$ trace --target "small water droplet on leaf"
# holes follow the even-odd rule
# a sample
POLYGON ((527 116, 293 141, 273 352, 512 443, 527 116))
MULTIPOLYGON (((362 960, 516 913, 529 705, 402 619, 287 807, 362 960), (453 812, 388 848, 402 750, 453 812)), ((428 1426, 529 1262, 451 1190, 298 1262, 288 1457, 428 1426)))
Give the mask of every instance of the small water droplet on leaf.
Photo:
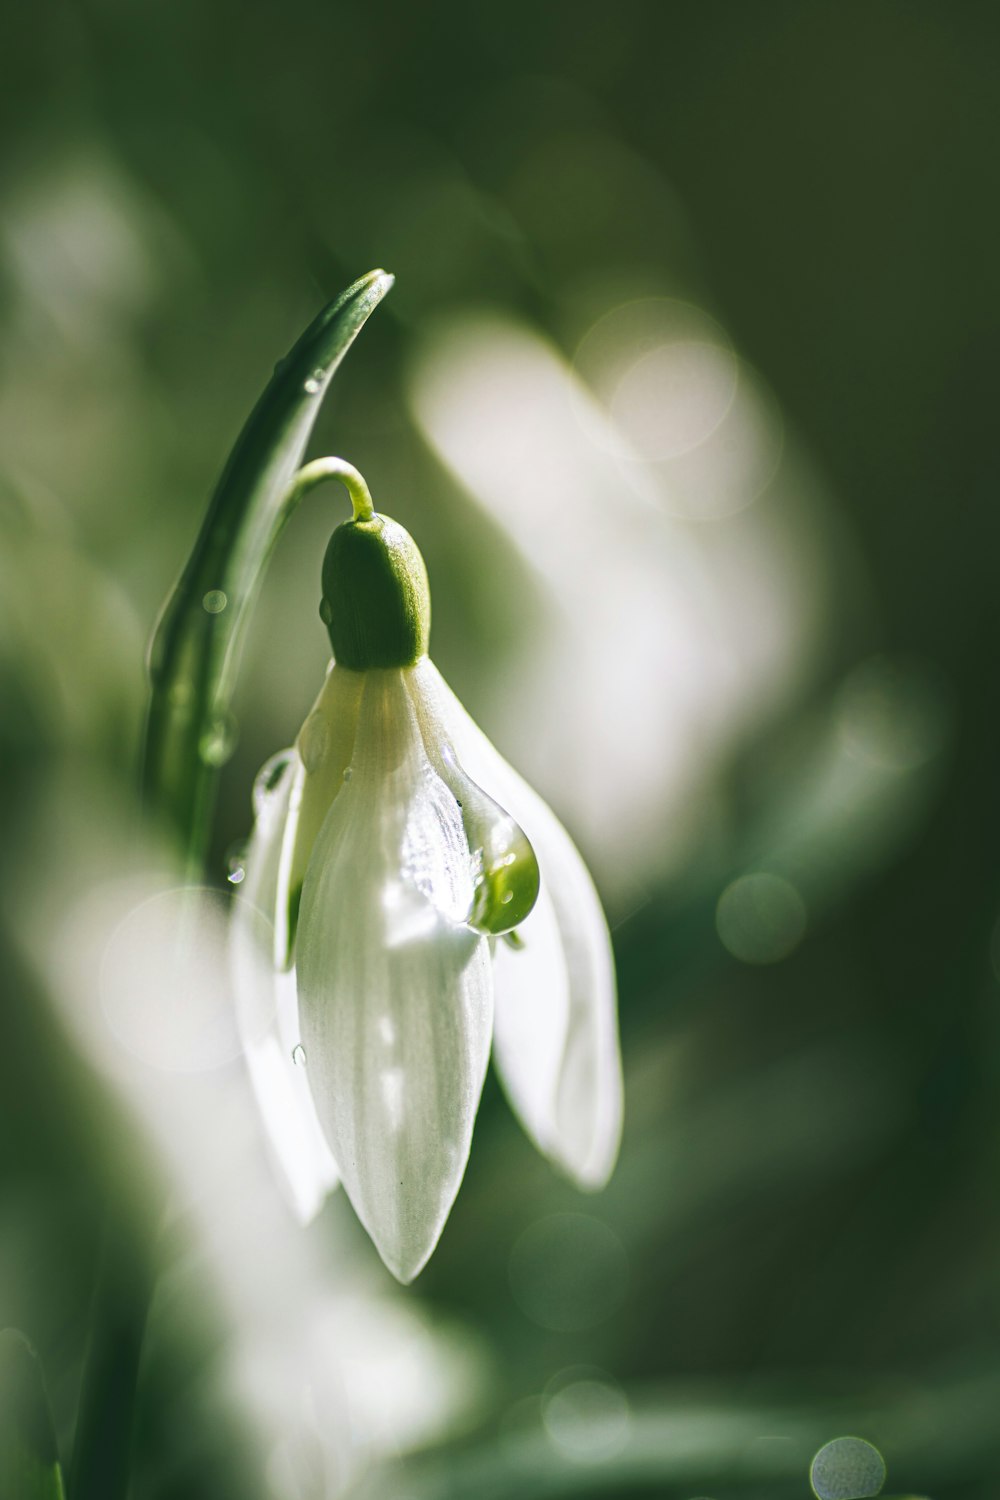
POLYGON ((199 754, 202 761, 207 766, 220 767, 228 761, 234 752, 238 737, 238 724, 232 713, 218 717, 209 727, 202 736, 199 745, 199 754))

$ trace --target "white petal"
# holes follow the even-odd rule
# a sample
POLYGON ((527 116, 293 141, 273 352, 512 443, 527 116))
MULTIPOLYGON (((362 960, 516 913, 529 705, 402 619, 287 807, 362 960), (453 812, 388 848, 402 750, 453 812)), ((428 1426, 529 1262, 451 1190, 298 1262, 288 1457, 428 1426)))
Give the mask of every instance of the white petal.
POLYGON ((404 1282, 420 1271, 439 1237, 464 1172, 487 1061, 492 1023, 492 982, 487 943, 463 925, 472 897, 471 863, 457 802, 429 764, 401 671, 366 673, 350 775, 316 839, 303 892, 297 947, 300 1010, 307 1067, 317 1111, 353 1205, 389 1268, 404 1282))
POLYGON ((237 1003, 237 1018, 249 1074, 282 1190, 301 1221, 309 1223, 338 1179, 335 1162, 321 1133, 303 1069, 292 1058, 298 1039, 297 1005, 293 980, 275 972, 275 918, 281 857, 289 803, 298 768, 295 753, 290 751, 284 775, 272 790, 255 795, 257 818, 245 862, 246 873, 235 900, 231 927, 230 960, 237 1003))
POLYGON ((350 763, 364 678, 362 674, 331 664, 322 688, 296 740, 297 768, 291 796, 281 869, 280 884, 285 894, 278 909, 276 929, 280 967, 287 967, 292 961, 297 912, 306 871, 315 840, 332 803, 342 788, 344 771, 350 763))
POLYGON ((599 1188, 608 1180, 618 1154, 622 1120, 622 1089, 613 958, 606 921, 589 873, 570 837, 543 800, 506 763, 460 704, 429 659, 413 670, 412 692, 423 714, 435 721, 428 731, 449 738, 466 772, 517 819, 534 847, 541 871, 542 892, 535 910, 519 930, 526 946, 519 952, 498 942, 495 959, 496 1010, 495 1053, 498 1070, 514 1109, 539 1147, 584 1188, 599 1188))
POLYGON ((560 931, 548 889, 543 883, 533 911, 517 931, 525 948, 514 951, 506 941, 497 941, 494 948, 494 976, 496 1005, 494 1035, 494 1057, 510 1102, 533 1140, 548 1157, 561 1158, 556 1105, 570 1013, 570 984, 560 931))

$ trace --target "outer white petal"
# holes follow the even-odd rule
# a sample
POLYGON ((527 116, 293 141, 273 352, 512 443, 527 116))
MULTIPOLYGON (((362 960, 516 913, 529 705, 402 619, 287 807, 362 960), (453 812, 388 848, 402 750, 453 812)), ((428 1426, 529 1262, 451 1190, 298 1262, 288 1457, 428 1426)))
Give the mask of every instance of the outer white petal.
POLYGON ((428 761, 401 671, 366 673, 351 770, 317 838, 303 891, 297 946, 300 1010, 308 1073, 317 1111, 352 1202, 387 1265, 400 1280, 409 1281, 420 1271, 440 1234, 463 1175, 488 1057, 492 1024, 492 981, 487 942, 463 925, 472 897, 471 863, 457 803, 428 761))
POLYGON ((500 942, 495 947, 496 1004, 495 1055, 500 1077, 516 1112, 537 1145, 584 1188, 603 1187, 614 1167, 620 1140, 623 1107, 614 966, 606 920, 589 873, 570 837, 543 800, 506 763, 455 697, 431 662, 425 659, 414 670, 414 695, 424 714, 434 717, 433 731, 450 739, 466 772, 517 819, 534 847, 541 871, 542 891, 535 909, 519 930, 526 946, 519 952, 500 942))
POLYGON ((535 907, 517 932, 525 948, 516 951, 501 940, 494 947, 495 1016, 494 1057, 509 1100, 529 1134, 545 1154, 574 1171, 571 1163, 565 1162, 558 1129, 556 1103, 570 1020, 570 982, 558 920, 544 878, 535 907))
POLYGON ((331 663, 321 690, 296 740, 297 764, 291 795, 279 882, 285 894, 278 911, 276 931, 279 967, 291 965, 296 913, 313 845, 332 803, 343 788, 343 773, 350 763, 364 676, 331 663))
POLYGON ((295 981, 275 970, 275 914, 278 903, 279 873, 290 798, 298 769, 294 752, 288 752, 289 763, 280 781, 271 793, 256 795, 257 818, 245 862, 246 873, 235 901, 231 929, 230 961, 236 998, 238 1023, 251 1082, 283 1192, 301 1221, 310 1222, 338 1180, 336 1165, 320 1130, 304 1071, 292 1058, 299 1040, 295 981))

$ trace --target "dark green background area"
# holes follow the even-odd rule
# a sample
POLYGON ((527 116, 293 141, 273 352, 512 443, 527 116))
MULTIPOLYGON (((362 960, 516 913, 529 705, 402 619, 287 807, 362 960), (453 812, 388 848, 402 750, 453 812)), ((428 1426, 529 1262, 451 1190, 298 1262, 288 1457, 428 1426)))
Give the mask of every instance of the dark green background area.
MULTIPOLYGON (((274 364, 322 303, 371 266, 387 266, 398 282, 349 357, 321 419, 316 451, 343 451, 425 550, 434 589, 436 655, 445 673, 468 679, 503 656, 483 601, 489 556, 480 537, 464 555, 461 501, 407 417, 402 377, 416 340, 438 315, 476 303, 525 317, 570 354, 590 286, 671 286, 710 309, 772 388, 830 490, 869 580, 828 614, 825 665, 726 768, 734 813, 728 871, 681 870, 615 927, 629 1102, 622 1164, 603 1198, 583 1201, 532 1153, 489 1080, 468 1175, 439 1251, 410 1295, 471 1322, 494 1354, 499 1381, 480 1431, 412 1465, 427 1494, 807 1496, 807 1478, 721 1458, 701 1475, 624 1467, 543 1478, 515 1466, 503 1416, 572 1365, 607 1371, 654 1426, 664 1402, 746 1413, 767 1438, 791 1412, 821 1441, 855 1430, 881 1446, 892 1492, 959 1500, 993 1497, 1000 1454, 1000 1254, 996 925, 1000 908, 997 625, 997 49, 1000 15, 992 6, 919 3, 574 3, 405 5, 106 3, 16 6, 6 18, 0 117, 0 225, 24 223, 41 187, 96 173, 141 228, 145 286, 129 291, 129 257, 92 270, 70 244, 50 269, 0 231, 0 484, 15 555, 43 494, 58 533, 120 590, 128 621, 69 693, 73 714, 53 711, 47 676, 4 640, 0 656, 4 933, 0 1060, 0 1324, 22 1325, 43 1359, 62 1444, 69 1440, 116 1106, 58 1029, 16 943, 19 829, 50 774, 68 761, 103 768, 128 786, 141 706, 141 648, 194 535, 223 457, 274 364), (789 960, 762 968, 738 964, 718 942, 714 902, 753 842, 759 782, 851 664, 878 651, 921 661, 941 684, 951 711, 950 744, 912 832, 875 868, 859 869, 789 960), (521 1314, 509 1284, 511 1247, 539 1215, 583 1212, 612 1224, 628 1255, 628 1288, 614 1314, 586 1332, 546 1333, 521 1314), (686 1069, 679 1080, 663 1060, 679 1039, 686 1069), (854 1129, 856 1149, 826 1149, 854 1129)), ((255 1497, 258 1477, 225 1424, 170 1416, 212 1366, 221 1338, 209 1309, 150 1350, 136 1496, 255 1497)), ((282 647, 323 668, 318 569, 332 511, 319 506, 277 561, 251 663, 282 647)), ((278 723, 249 682, 240 689, 241 740, 224 778, 212 868, 245 832, 253 772, 297 727, 278 723)), ((54 577, 36 609, 42 657, 62 586, 54 577)))

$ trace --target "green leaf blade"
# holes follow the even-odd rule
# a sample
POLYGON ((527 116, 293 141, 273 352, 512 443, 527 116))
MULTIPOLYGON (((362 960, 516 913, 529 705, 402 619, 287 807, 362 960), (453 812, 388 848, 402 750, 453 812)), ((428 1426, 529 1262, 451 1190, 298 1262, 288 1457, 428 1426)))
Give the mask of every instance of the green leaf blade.
POLYGON ((394 283, 392 275, 378 269, 361 278, 322 311, 277 367, 245 424, 225 466, 189 560, 158 624, 150 659, 152 691, 143 762, 143 790, 147 806, 175 830, 192 866, 197 866, 204 846, 217 772, 230 749, 229 710, 247 618, 286 515, 282 503, 289 483, 299 466, 329 384, 359 331, 394 283))
POLYGON ((0 1500, 64 1500, 64 1489, 54 1429, 40 1361, 25 1336, 13 1328, 0 1331, 0 1500))

